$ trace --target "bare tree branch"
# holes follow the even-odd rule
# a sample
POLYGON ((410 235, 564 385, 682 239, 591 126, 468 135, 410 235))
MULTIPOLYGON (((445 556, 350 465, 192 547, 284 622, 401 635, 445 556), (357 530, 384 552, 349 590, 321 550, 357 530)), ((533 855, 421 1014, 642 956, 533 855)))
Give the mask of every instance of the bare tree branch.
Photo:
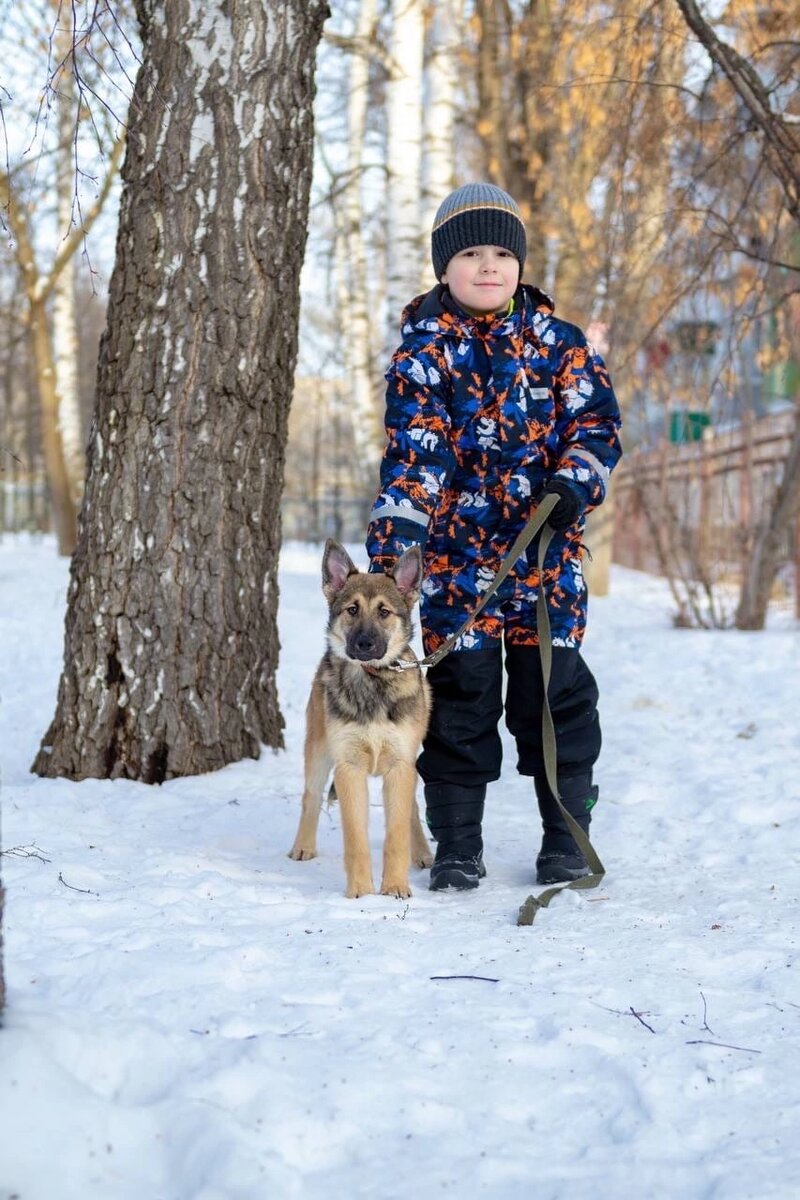
POLYGON ((783 190, 787 207, 796 221, 800 222, 800 143, 786 121, 771 106, 769 94, 755 69, 734 47, 720 39, 701 13, 695 0, 676 0, 687 24, 704 47, 715 64, 720 69, 745 105, 756 127, 761 131, 768 148, 770 165, 783 190))

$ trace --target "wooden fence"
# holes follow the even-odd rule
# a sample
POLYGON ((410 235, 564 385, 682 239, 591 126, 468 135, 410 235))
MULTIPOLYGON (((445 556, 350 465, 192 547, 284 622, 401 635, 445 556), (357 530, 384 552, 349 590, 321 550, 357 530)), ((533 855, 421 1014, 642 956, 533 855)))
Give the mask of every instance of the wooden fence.
MULTIPOLYGON (((796 418, 789 410, 756 420, 751 418, 726 430, 707 429, 700 441, 676 445, 666 442, 653 449, 628 453, 613 476, 616 513, 613 542, 614 562, 663 576, 678 559, 683 573, 717 582, 739 583, 744 559, 752 548, 754 534, 780 481, 796 418)), ((795 614, 800 618, 800 522, 796 522, 787 539, 779 580, 781 598, 794 597, 795 614)))

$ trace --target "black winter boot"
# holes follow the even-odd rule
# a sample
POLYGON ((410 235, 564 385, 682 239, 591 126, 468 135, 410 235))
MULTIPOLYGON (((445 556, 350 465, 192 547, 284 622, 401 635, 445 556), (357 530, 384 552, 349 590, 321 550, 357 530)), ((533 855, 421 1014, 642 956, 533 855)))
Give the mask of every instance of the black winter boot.
POLYGON ((427 823, 437 844, 435 861, 431 869, 429 890, 442 890, 449 887, 460 889, 475 889, 486 872, 483 862, 483 846, 481 832, 486 786, 470 787, 459 785, 434 783, 425 785, 427 823))
MULTIPOLYGON (((538 884, 551 884, 569 881, 587 876, 590 872, 585 858, 571 834, 545 779, 536 777, 534 781, 544 831, 541 849, 536 861, 538 884)), ((558 777, 558 785, 564 807, 588 836, 591 819, 591 811, 598 799, 598 787, 591 784, 591 771, 572 777, 558 777)))

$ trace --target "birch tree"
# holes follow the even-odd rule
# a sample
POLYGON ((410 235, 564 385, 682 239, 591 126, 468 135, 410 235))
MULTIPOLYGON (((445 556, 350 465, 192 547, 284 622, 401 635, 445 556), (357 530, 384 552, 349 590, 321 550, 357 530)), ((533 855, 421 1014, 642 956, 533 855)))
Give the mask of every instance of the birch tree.
POLYGON ((422 243, 420 223, 422 176, 422 114, 424 47, 424 19, 423 0, 392 0, 389 48, 390 76, 387 86, 387 175, 388 279, 387 294, 388 316, 388 343, 395 349, 401 310, 419 291, 419 265, 422 258, 422 243))
MULTIPOLYGON (((77 513, 83 489, 85 465, 85 438, 78 390, 78 334, 76 308, 75 256, 71 255, 54 283, 52 335, 59 433, 70 496, 77 513)), ((58 141, 56 155, 57 226, 62 242, 78 223, 74 217, 75 195, 75 149, 80 108, 71 61, 75 36, 74 16, 70 7, 64 5, 58 15, 58 26, 55 44, 59 64, 53 84, 57 97, 57 123, 58 141)))
POLYGON ((143 55, 130 110, 119 229, 106 328, 101 345, 87 479, 68 596, 64 661, 55 716, 33 768, 49 776, 131 778, 150 783, 213 769, 282 743, 282 722, 276 693, 279 514, 288 413, 296 354, 300 272, 306 239, 313 138, 314 61, 326 9, 325 0, 282 0, 232 7, 222 2, 137 0, 143 55))
POLYGON ((359 455, 367 468, 376 470, 384 439, 381 419, 374 359, 374 328, 370 312, 370 295, 365 238, 365 214, 362 199, 362 185, 369 99, 369 48, 374 42, 378 16, 376 0, 360 0, 354 46, 349 58, 349 80, 347 102, 347 155, 346 180, 339 206, 337 249, 339 277, 339 309, 349 331, 343 345, 346 372, 349 383, 348 404, 352 417, 354 438, 359 455))
MULTIPOLYGON (((423 230, 430 230, 439 204, 455 186, 455 151, 456 115, 458 104, 458 52, 459 24, 456 0, 438 0, 429 7, 425 80, 426 88, 426 102, 424 107, 423 180, 421 223, 423 230)), ((430 281, 430 265, 425 254, 421 286, 430 281)))

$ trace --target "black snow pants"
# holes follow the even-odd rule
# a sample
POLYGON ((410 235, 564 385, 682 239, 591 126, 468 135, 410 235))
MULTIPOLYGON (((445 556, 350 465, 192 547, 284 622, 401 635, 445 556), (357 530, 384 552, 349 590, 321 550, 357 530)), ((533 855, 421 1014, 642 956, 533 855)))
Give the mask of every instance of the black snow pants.
MULTIPOLYGON (((474 788, 500 778, 503 745, 497 728, 503 712, 502 650, 499 644, 493 648, 452 652, 428 672, 427 678, 434 694, 430 726, 416 765, 425 784, 446 784, 474 788)), ((596 683, 579 650, 553 646, 552 673, 548 692, 557 741, 559 777, 590 776, 601 749, 601 732, 597 709, 598 691, 596 683)), ((505 700, 506 725, 517 744, 519 774, 543 779, 542 720, 543 688, 538 646, 505 646, 507 685, 505 700)))

